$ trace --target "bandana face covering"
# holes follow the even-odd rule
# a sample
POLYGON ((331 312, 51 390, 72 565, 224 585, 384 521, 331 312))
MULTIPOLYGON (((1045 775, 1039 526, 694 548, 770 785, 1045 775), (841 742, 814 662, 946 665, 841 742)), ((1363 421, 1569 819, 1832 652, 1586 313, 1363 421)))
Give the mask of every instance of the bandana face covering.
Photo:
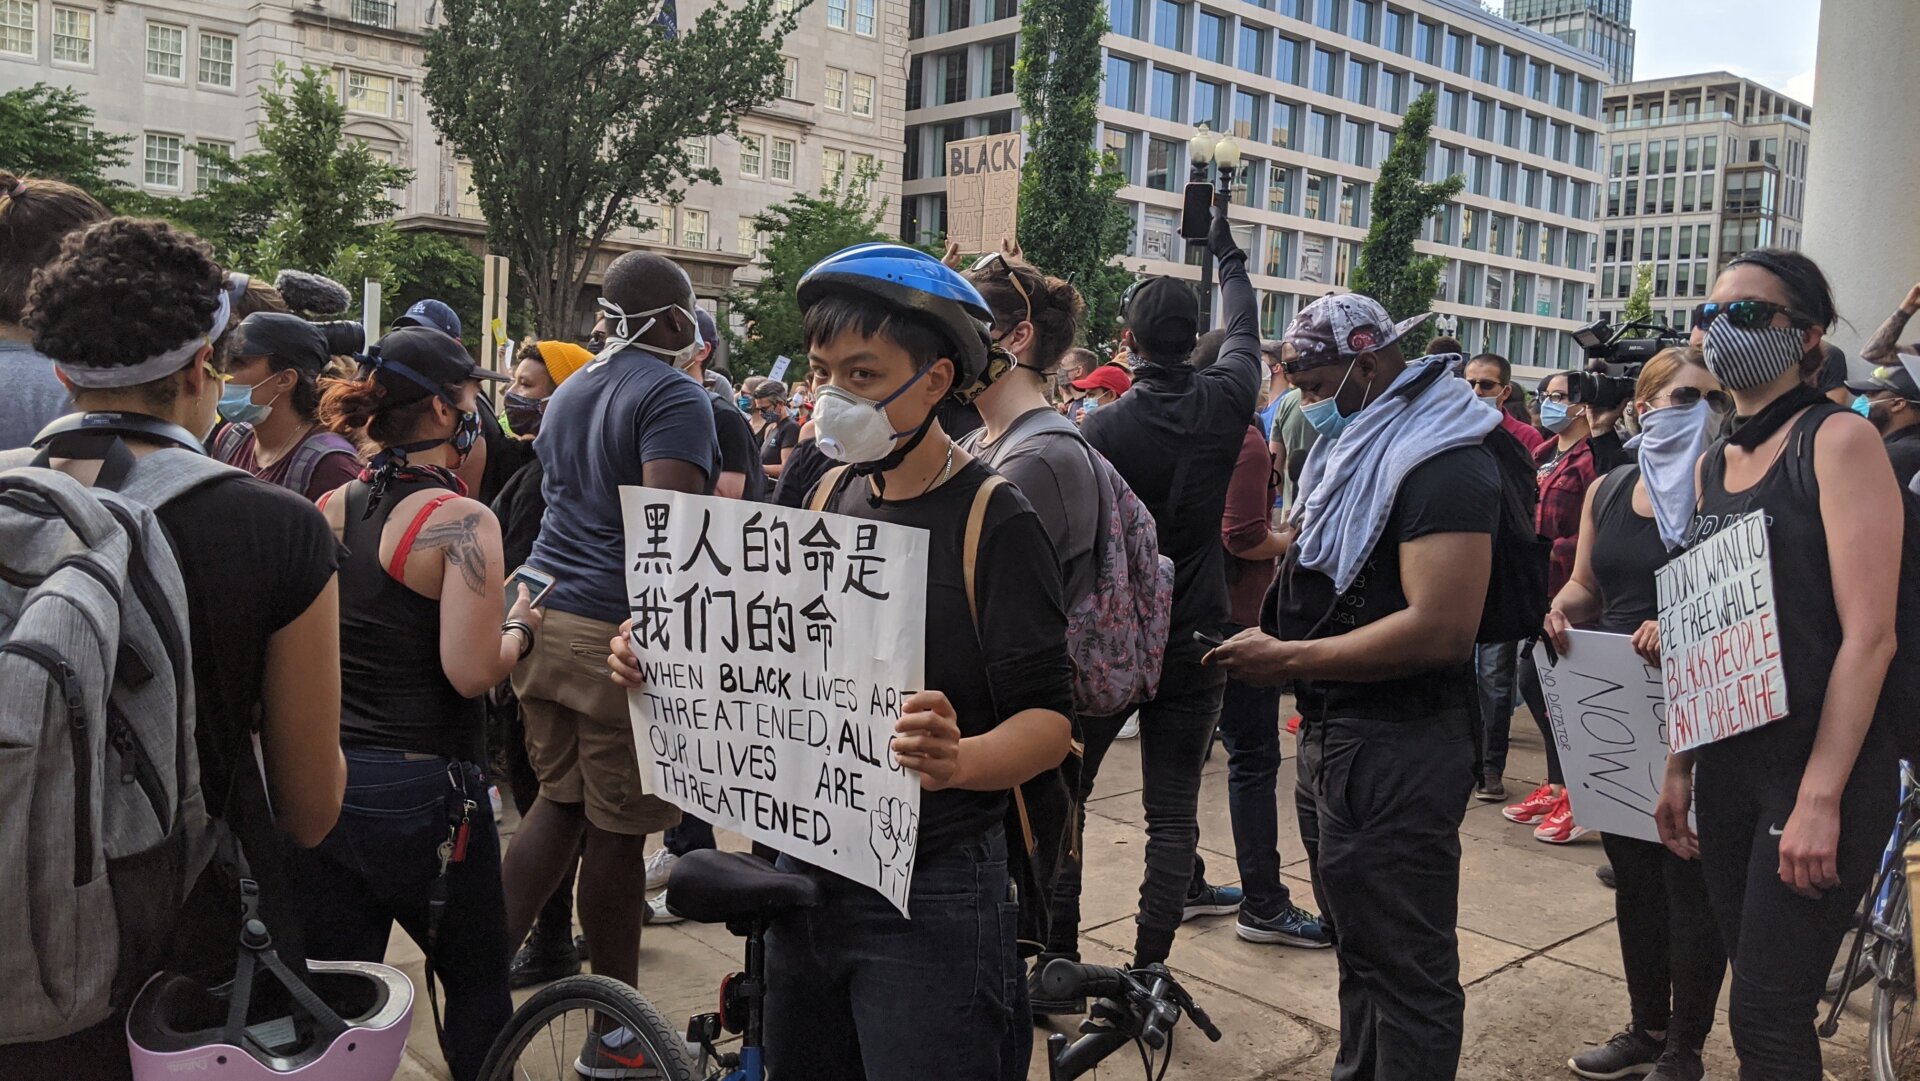
POLYGON ((1803 332, 1800 328, 1767 326, 1749 330, 1736 326, 1731 318, 1723 317, 1713 321, 1707 328, 1703 350, 1706 367, 1730 390, 1747 390, 1766 385, 1797 365, 1804 353, 1803 332))
POLYGON ((1695 466, 1705 446, 1710 406, 1704 399, 1685 406, 1671 406, 1650 411, 1640 417, 1639 465, 1662 541, 1670 551, 1681 546, 1695 508, 1695 466))

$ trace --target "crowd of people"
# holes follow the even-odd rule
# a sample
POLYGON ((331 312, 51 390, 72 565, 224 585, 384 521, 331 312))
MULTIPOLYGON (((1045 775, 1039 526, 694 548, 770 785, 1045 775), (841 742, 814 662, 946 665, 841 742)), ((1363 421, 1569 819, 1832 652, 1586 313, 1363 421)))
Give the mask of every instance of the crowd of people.
MULTIPOLYGON (((1669 757, 1657 814, 1661 843, 1605 833, 1631 1023, 1603 1046, 1568 1050, 1577 1076, 1697 1081, 1721 985, 1732 970, 1729 1024, 1743 1079, 1819 1081, 1813 1007, 1891 823, 1899 783, 1887 694, 1898 593, 1884 587, 1920 456, 1920 347, 1895 344, 1920 302, 1916 285, 1865 350, 1866 379, 1845 381, 1822 340, 1839 313, 1819 267, 1792 251, 1754 250, 1728 263, 1679 344, 1638 366, 1629 398, 1603 409, 1563 371, 1523 388, 1506 358, 1431 338, 1362 294, 1328 294, 1263 343, 1246 258, 1220 213, 1206 247, 1218 270, 1220 329, 1184 280, 1152 277, 1127 290, 1114 356, 1085 349, 1085 298, 1008 246, 968 265, 892 244, 857 245, 820 261, 797 284, 807 353, 790 378, 731 381, 708 366, 720 336, 683 269, 662 254, 629 252, 606 267, 591 337, 525 342, 504 374, 474 362, 450 306, 420 300, 375 342, 337 320, 347 297, 298 279, 271 285, 218 266, 205 243, 165 223, 118 218, 68 184, 0 175, 1 464, 109 487, 184 452, 230 466, 151 510, 170 541, 185 594, 200 801, 245 855, 206 861, 157 955, 68 1023, 0 1039, 7 1077, 127 1076, 130 993, 161 968, 216 987, 235 971, 234 928, 257 915, 295 973, 314 960, 381 961, 396 924, 419 944, 446 1002, 442 1049, 456 1081, 472 1079, 512 1010, 511 991, 591 968, 643 989, 642 925, 680 919, 656 895, 683 856, 717 844, 714 826, 644 790, 626 699, 649 659, 628 634, 621 488, 631 486, 820 510, 927 531, 925 682, 906 696, 890 752, 923 789, 907 919, 877 891, 766 847, 755 851, 818 884, 822 905, 781 917, 768 934, 765 1048, 783 1077, 1024 1078, 1033 1053, 1032 1018, 1083 1014, 1087 1001, 1047 995, 1036 975, 1050 959, 1079 959, 1083 866, 1077 846, 1039 897, 1010 889, 1009 791, 1058 770, 1083 821, 1115 741, 1138 734, 1146 841, 1131 964, 1168 963, 1183 921, 1226 914, 1247 943, 1335 951, 1339 974, 1338 1080, 1454 1078, 1465 1018, 1457 933, 1462 819, 1473 800, 1505 804, 1510 722, 1523 700, 1545 736, 1548 777, 1501 813, 1550 845, 1581 839, 1529 644, 1541 638, 1566 655, 1574 628, 1620 633, 1659 665, 1657 568, 1747 511, 1762 510, 1789 574, 1775 575, 1787 715, 1765 727, 1669 757), (1091 685, 1086 613, 1105 601, 1122 563, 1159 611, 1132 627, 1146 671, 1118 702, 1091 685), (1217 738, 1224 751, 1238 887, 1212 884, 1198 852, 1201 774, 1217 738), (1311 909, 1280 878, 1282 728, 1295 731, 1294 808, 1312 877, 1311 909), (496 784, 520 816, 510 846, 496 827, 496 784)), ((575 1069, 592 1078, 648 1077, 626 1029, 588 1034, 575 1069)))

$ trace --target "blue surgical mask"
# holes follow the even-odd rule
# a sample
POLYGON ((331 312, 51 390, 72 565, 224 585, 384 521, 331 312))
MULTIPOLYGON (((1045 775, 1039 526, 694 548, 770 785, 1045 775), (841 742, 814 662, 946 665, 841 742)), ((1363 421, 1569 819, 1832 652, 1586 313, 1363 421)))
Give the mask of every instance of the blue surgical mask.
POLYGON ((751 397, 745 394, 739 394, 736 399, 736 403, 739 409, 743 412, 747 412, 751 410, 751 397))
MULTIPOLYGON (((1357 357, 1350 364, 1334 394, 1315 402, 1301 406, 1301 415, 1315 430, 1321 438, 1332 439, 1337 437, 1357 413, 1351 415, 1340 413, 1337 400, 1351 376, 1357 357)), ((1372 387, 1369 381, 1368 391, 1372 387)))
POLYGON ((1558 434, 1571 425, 1574 419, 1570 414, 1566 404, 1550 400, 1543 400, 1540 409, 1542 426, 1551 432, 1558 434))
POLYGON ((1852 411, 1865 418, 1871 419, 1872 402, 1866 395, 1856 395, 1851 399, 1850 406, 1852 411))
POLYGON ((224 387, 217 408, 219 415, 228 421, 237 423, 258 424, 271 413, 272 401, 263 405, 253 403, 251 396, 256 387, 229 383, 224 387))

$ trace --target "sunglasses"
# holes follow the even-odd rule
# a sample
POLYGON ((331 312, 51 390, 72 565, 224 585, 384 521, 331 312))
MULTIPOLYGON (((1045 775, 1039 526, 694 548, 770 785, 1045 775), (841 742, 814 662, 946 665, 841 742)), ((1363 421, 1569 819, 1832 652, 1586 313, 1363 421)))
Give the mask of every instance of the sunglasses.
POLYGON ((1796 327, 1809 326, 1808 320, 1785 305, 1759 300, 1738 300, 1729 302, 1707 302, 1696 306, 1692 312, 1691 329, 1706 329, 1717 319, 1725 315, 1735 327, 1746 330, 1756 330, 1770 325, 1776 315, 1786 314, 1796 327))
POLYGON ((1495 380, 1485 379, 1463 379, 1477 394, 1492 394, 1507 384, 1495 380))
POLYGON ((1711 410, 1718 413, 1727 413, 1733 410, 1733 402, 1726 392, 1719 390, 1703 391, 1696 387, 1674 387, 1652 400, 1657 401, 1663 398, 1673 407, 1689 407, 1703 400, 1707 402, 1711 410))
MULTIPOLYGON (((1025 304, 1026 312, 1024 321, 1032 322, 1032 306, 1030 294, 1011 265, 1002 253, 994 252, 983 256, 970 267, 970 273, 983 273, 991 269, 997 264, 1025 304)), ((1125 306, 1123 299, 1122 310, 1125 306)))

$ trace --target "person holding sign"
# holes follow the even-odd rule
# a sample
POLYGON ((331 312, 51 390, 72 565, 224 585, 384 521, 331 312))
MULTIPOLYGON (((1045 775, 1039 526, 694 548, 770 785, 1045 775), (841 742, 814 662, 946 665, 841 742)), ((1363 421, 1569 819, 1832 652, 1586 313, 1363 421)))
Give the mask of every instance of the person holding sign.
POLYGON ((1687 540, 1690 549, 1708 548, 1723 530, 1736 534, 1738 548, 1703 566, 1683 555, 1660 574, 1660 631, 1672 746, 1698 748, 1671 756, 1657 813, 1661 837, 1676 853, 1700 855, 1710 898, 1734 971, 1728 1018, 1744 1081, 1820 1081, 1822 1056, 1812 1020, 1833 958, 1878 860, 1897 801, 1897 764, 1880 691, 1895 649, 1896 591, 1887 588, 1887 555, 1902 550, 1903 510, 1888 458, 1872 425, 1806 384, 1825 362, 1821 337, 1837 316, 1830 290, 1817 265, 1800 253, 1763 248, 1734 259, 1693 314, 1693 339, 1711 372, 1732 392, 1740 419, 1731 435, 1707 451, 1699 471, 1700 497, 1687 540), (1713 723, 1737 732, 1705 743, 1713 723), (1687 825, 1689 803, 1697 815, 1698 835, 1687 825))
MULTIPOLYGON (((975 1081, 1026 1072, 1013 1047, 1028 1048, 1027 1017, 1014 1014, 1025 973, 1017 957, 1005 828, 1009 789, 1060 763, 1069 751, 1072 692, 1059 568, 1040 520, 1022 495, 953 443, 936 419, 939 404, 977 394, 989 373, 988 306, 967 280, 918 250, 877 242, 845 249, 809 269, 798 287, 816 392, 819 446, 844 465, 824 478, 808 505, 860 519, 916 527, 930 533, 925 601, 925 688, 906 688, 889 761, 920 776, 918 815, 904 806, 884 817, 884 841, 913 846, 906 916, 878 890, 784 855, 779 864, 820 882, 824 904, 783 917, 767 935, 766 1061, 782 1076, 801 1078, 940 1079, 975 1081)), ((623 628, 608 658, 617 683, 641 686, 640 659, 623 628)))
MULTIPOLYGON (((1617 467, 1587 491, 1571 578, 1555 596, 1545 622, 1546 636, 1561 656, 1570 656, 1569 627, 1578 626, 1633 637, 1640 650, 1658 660, 1655 573, 1682 541, 1695 504, 1695 470, 1715 403, 1725 395, 1695 350, 1670 347, 1646 362, 1637 380, 1633 407, 1640 422, 1639 463, 1617 467)), ((1704 1072, 1700 1051, 1710 1030, 1727 963, 1713 918, 1699 859, 1684 858, 1651 841, 1603 831, 1601 839, 1615 873, 1617 929, 1632 1010, 1632 1024, 1603 1044, 1571 1057, 1568 1068, 1581 1077, 1607 1079, 1650 1069, 1650 1081, 1699 1081, 1704 1072)))

